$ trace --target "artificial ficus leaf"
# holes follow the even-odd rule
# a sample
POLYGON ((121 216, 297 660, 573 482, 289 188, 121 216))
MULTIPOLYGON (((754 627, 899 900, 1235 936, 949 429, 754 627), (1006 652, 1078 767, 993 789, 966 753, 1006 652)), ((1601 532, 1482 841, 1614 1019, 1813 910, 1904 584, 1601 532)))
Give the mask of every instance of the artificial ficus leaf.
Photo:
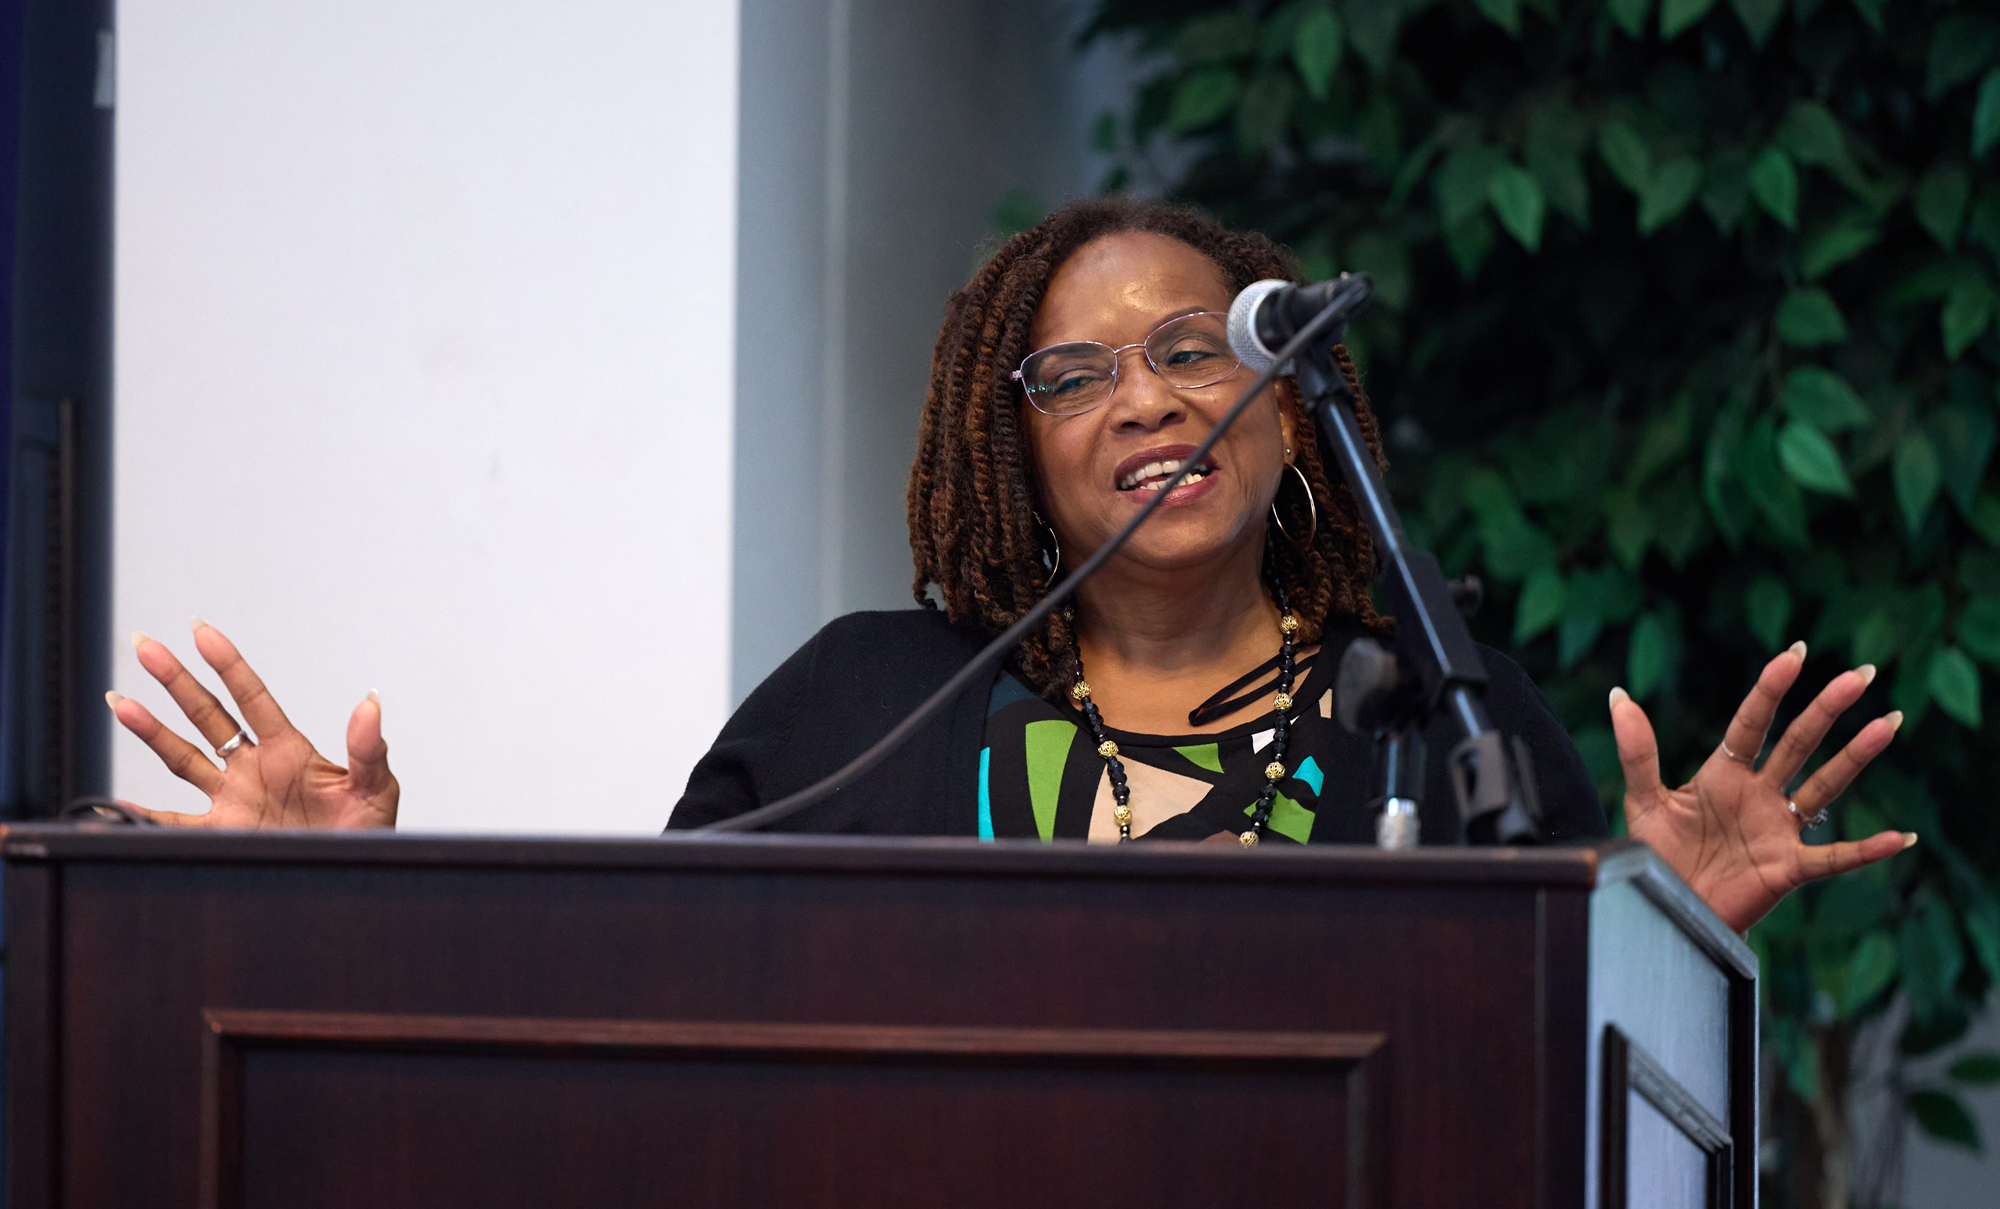
POLYGON ((1645 19, 1652 6, 1652 0, 1608 0, 1608 9, 1614 21, 1630 38, 1640 38, 1644 33, 1645 19))
POLYGON ((1747 174, 1750 160, 1741 149, 1729 148, 1717 152, 1707 166, 1699 199, 1719 231, 1726 235, 1734 232, 1749 207, 1750 198, 1747 174))
POLYGON ((1540 246, 1546 206, 1543 191, 1535 176, 1525 169, 1511 162, 1503 162, 1494 168, 1488 183, 1488 198, 1503 227, 1530 252, 1537 251, 1540 246))
POLYGON ((1748 172, 1748 181, 1752 195, 1766 212, 1787 229, 1796 229, 1797 223, 1798 175, 1790 157, 1780 147, 1771 146, 1765 148, 1752 163, 1748 172))
POLYGON ((1851 169, 1851 161, 1846 149, 1845 136, 1838 122, 1826 107, 1814 101, 1801 99, 1791 103, 1775 134, 1776 141, 1798 162, 1838 170, 1851 169))
POLYGON ((1778 457, 1776 427, 1771 416, 1764 416, 1749 427, 1730 459, 1731 465, 1742 485, 1743 491, 1766 523, 1757 533, 1764 539, 1774 538, 1785 545, 1802 546, 1809 544, 1804 498, 1797 482, 1785 472, 1778 457))
POLYGON ((1294 63, 1309 94, 1317 100, 1324 100, 1343 51, 1344 29, 1338 16, 1329 6, 1317 5, 1307 11, 1300 21, 1294 36, 1293 49, 1294 63))
POLYGON ((1901 648, 1903 637, 1893 614, 1886 606, 1870 612, 1854 629, 1852 646, 1855 666, 1884 664, 1901 648))
POLYGON ((1511 34, 1519 34, 1520 0, 1474 0, 1475 7, 1490 20, 1511 34))
POLYGON ((1840 222, 1816 231, 1805 240, 1801 249, 1800 264, 1802 275, 1809 281, 1815 280, 1834 268, 1852 259, 1880 240, 1881 231, 1870 223, 1840 222))
POLYGON ((1977 597, 1968 601, 1958 620, 1956 631, 1959 646, 1977 659, 1990 664, 2000 664, 2000 598, 1977 597))
POLYGON ((1559 568, 1551 563, 1537 568, 1528 575, 1516 604, 1513 640, 1516 645, 1524 644, 1549 629, 1561 617, 1567 593, 1567 584, 1559 568))
POLYGON ((1633 697, 1644 699, 1671 677, 1672 644, 1667 622, 1659 612, 1649 612, 1641 616, 1633 628, 1628 653, 1626 686, 1633 697))
POLYGON ((1957 1081, 1973 1085, 1982 1086, 2000 1083, 2000 1054, 1993 1051, 1981 1051, 1967 1054, 1953 1063, 1947 1072, 1951 1078, 1957 1081))
POLYGON ((1461 275, 1468 280, 1474 278, 1493 246, 1495 238, 1492 224, 1483 214, 1445 230, 1446 245, 1461 275))
POLYGON ((1909 533, 1914 537, 1920 530, 1942 486, 1937 454, 1928 437, 1922 431, 1910 431, 1898 442, 1892 462, 1892 477, 1895 494, 1909 533))
POLYGON ((1753 633, 1766 650, 1776 650, 1784 645, 1784 638, 1794 608, 1791 592, 1783 580, 1766 572, 1753 579, 1745 594, 1746 616, 1753 633))
POLYGON ((1183 80, 1175 92, 1167 121, 1168 128, 1177 132, 1184 132, 1210 123, 1224 116, 1235 103, 1241 89, 1241 81, 1234 69, 1224 66, 1213 66, 1196 71, 1183 80))
POLYGON ((1931 658, 1926 682, 1934 699, 1947 714, 1967 727, 1977 729, 1981 722, 1981 699, 1979 675, 1971 659, 1956 646, 1947 646, 1939 649, 1931 658))
POLYGON ((1982 79, 1976 95, 1972 121, 1970 146, 1972 159, 1982 159, 2000 137, 2000 66, 1988 71, 1982 79))
POLYGON ((1875 930, 1864 935, 1856 948, 1848 966, 1846 979, 1836 1000, 1837 1009, 1843 1017, 1850 1016, 1873 1000, 1891 985, 1898 971, 1897 948, 1886 932, 1875 930))
POLYGON ((1255 50, 1259 39, 1256 21, 1239 12, 1221 12, 1198 17, 1181 27, 1172 45, 1176 58, 1189 65, 1219 62, 1248 55, 1255 50))
POLYGON ((1982 407, 1971 401, 1961 403, 1955 400, 1932 414, 1925 423, 1936 451, 1945 488, 1962 512, 1969 511, 1994 449, 1996 440, 1996 420, 1992 407, 1982 407))
POLYGON ((1787 343, 1800 347, 1813 347, 1840 342, 1847 338, 1847 326, 1837 306, 1825 291, 1817 288, 1795 288, 1787 293, 1773 316, 1778 336, 1787 343))
POLYGON ((1616 120, 1607 120, 1600 127, 1598 145, 1599 153, 1614 177, 1628 189, 1643 196, 1647 189, 1652 173, 1650 152, 1643 140, 1628 126, 1616 120))
POLYGON ((1680 215, 1694 198, 1702 181, 1701 165, 1691 157, 1679 156, 1654 166, 1641 195, 1637 225, 1641 234, 1649 234, 1680 215))
POLYGON ((1957 284, 1947 296, 1941 315, 1941 325, 1945 350, 1948 357, 1955 359, 1983 334, 1991 321, 1994 303, 1994 290, 1984 279, 1972 279, 1957 284))
POLYGON ((1947 163, 1934 168, 1921 179, 1912 194, 1912 207, 1919 224, 1947 251, 1955 248, 1971 190, 1970 177, 1962 165, 1947 163))
POLYGON ((1661 0, 1660 31, 1663 38, 1672 39, 1697 22, 1714 6, 1715 0, 1661 0))
POLYGON ((1411 289, 1411 269, 1408 251, 1403 242, 1377 230, 1368 230, 1357 237, 1348 245, 1347 256, 1348 264, 1353 270, 1370 274, 1374 278, 1377 299, 1388 308, 1401 311, 1407 304, 1411 289))
MULTIPOLYGON (((1810 927, 1815 938, 1835 939, 1857 936, 1888 922, 1897 905, 1897 895, 1882 879, 1865 875, 1831 879, 1824 885, 1813 908, 1810 927)), ((1891 945, 1890 952, 1892 967, 1894 953, 1891 945)))
POLYGON ((1982 492, 1974 499, 1972 507, 1966 512, 1966 519, 1978 534, 1991 544, 2000 546, 2000 497, 1990 492, 1982 492))
POLYGON ((1957 1098, 1945 1092, 1931 1089, 1909 1092, 1906 1103, 1911 1115, 1925 1132, 1935 1138, 1978 1152, 1981 1145, 1977 1125, 1969 1112, 1957 1098))
POLYGON ((1588 227, 1590 213, 1590 192, 1580 156, 1587 139, 1587 127, 1582 117, 1566 104, 1558 101, 1539 106, 1530 122, 1524 148, 1524 162, 1539 183, 1549 205, 1567 216, 1580 227, 1588 227))
POLYGON ((1867 425, 1874 419, 1859 396, 1839 374, 1818 365, 1802 365, 1792 370, 1785 380, 1779 395, 1779 402, 1788 415, 1811 423, 1822 431, 1835 432, 1867 425))
POLYGON ((1776 448, 1779 462, 1791 479, 1806 488, 1851 498, 1854 489, 1837 450, 1826 435, 1809 423, 1794 420, 1787 423, 1777 436, 1776 448))
MULTIPOLYGON (((1934 1019, 1951 1009, 1951 991, 1963 967, 1963 950, 1950 906, 1934 897, 1916 915, 1904 918, 1898 937, 1904 987, 1909 997, 1912 1018, 1919 1020, 1934 1019)), ((1951 712, 1942 697, 1938 703, 1951 712)))
POLYGON ((1489 184, 1496 170, 1507 160, 1497 148, 1481 143, 1467 143, 1453 150, 1439 166, 1432 179, 1440 221, 1447 230, 1467 223, 1487 207, 1489 184))
POLYGON ((1395 3, 1349 3, 1345 9, 1347 39, 1358 55, 1378 77, 1387 73, 1394 57, 1405 9, 1403 5, 1395 3))
POLYGON ((1967 5, 1945 15, 1934 27, 1928 55, 1926 89, 1933 97, 1971 78, 1990 62, 2000 45, 2000 20, 1983 6, 1967 5))
POLYGON ((1626 570, 1637 570, 1653 537, 1652 514, 1634 491, 1628 489, 1611 493, 1605 500, 1606 532, 1607 542, 1626 570))
POLYGON ((1967 939, 1977 956, 1990 984, 2000 981, 2000 904, 1991 893, 1982 893, 1975 896, 1966 909, 1964 922, 1967 939))
POLYGON ((1732 0, 1732 6, 1742 23, 1753 47, 1761 50, 1786 6, 1786 0, 1732 0))
POLYGON ((1277 71, 1265 71, 1257 75, 1245 90, 1236 110, 1235 133, 1239 149, 1249 153, 1259 154, 1268 152, 1283 140, 1296 87, 1287 76, 1277 71))

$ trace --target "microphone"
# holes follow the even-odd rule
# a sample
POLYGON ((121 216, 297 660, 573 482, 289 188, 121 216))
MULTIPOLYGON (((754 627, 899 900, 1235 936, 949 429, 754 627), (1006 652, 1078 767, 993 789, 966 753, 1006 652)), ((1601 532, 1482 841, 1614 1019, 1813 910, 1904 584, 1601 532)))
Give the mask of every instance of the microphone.
POLYGON ((1305 286, 1277 279, 1256 282, 1242 290, 1233 301, 1228 317, 1228 340, 1240 363, 1260 373, 1276 361, 1276 350, 1282 348, 1302 329, 1327 310, 1337 308, 1341 312, 1325 330, 1337 335, 1350 317, 1364 307, 1373 295, 1372 277, 1364 273, 1342 273, 1338 278, 1305 286))

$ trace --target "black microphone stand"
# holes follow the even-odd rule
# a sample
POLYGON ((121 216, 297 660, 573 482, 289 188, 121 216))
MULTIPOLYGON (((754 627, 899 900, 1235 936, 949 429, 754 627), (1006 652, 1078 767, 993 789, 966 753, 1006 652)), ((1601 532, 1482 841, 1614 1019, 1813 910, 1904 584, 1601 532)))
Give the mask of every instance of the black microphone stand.
POLYGON ((1379 780, 1378 842, 1385 847, 1414 847, 1424 773, 1423 729, 1439 712, 1448 715, 1461 737, 1448 754, 1450 778, 1459 811, 1461 843, 1510 845, 1538 843, 1540 813, 1527 746, 1517 736, 1510 744, 1492 724, 1483 700, 1488 675, 1434 555, 1410 544, 1356 418, 1354 396, 1330 351, 1344 333, 1344 322, 1299 356, 1294 368, 1307 414, 1315 419, 1370 532, 1396 627, 1392 650, 1368 638, 1355 641, 1341 661, 1336 692, 1341 719, 1352 731, 1375 736, 1379 780))

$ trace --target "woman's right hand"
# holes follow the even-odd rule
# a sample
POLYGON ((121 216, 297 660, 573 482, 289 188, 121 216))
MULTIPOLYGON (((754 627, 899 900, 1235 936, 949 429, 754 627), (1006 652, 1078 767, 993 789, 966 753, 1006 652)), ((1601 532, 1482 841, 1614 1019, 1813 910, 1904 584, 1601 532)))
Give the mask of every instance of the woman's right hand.
MULTIPOLYGON (((197 617, 193 623, 193 641, 203 660, 217 672, 256 741, 245 740, 217 764, 203 750, 166 727, 138 702, 112 692, 106 698, 119 722, 151 748, 173 774, 210 796, 211 807, 204 815, 134 808, 140 813, 164 825, 230 828, 367 828, 395 826, 401 788, 388 766, 378 695, 371 691, 349 718, 346 737, 349 763, 345 769, 324 758, 292 724, 231 641, 197 617)), ((238 734, 238 722, 164 645, 140 632, 132 638, 140 665, 161 683, 211 750, 220 749, 238 734)))

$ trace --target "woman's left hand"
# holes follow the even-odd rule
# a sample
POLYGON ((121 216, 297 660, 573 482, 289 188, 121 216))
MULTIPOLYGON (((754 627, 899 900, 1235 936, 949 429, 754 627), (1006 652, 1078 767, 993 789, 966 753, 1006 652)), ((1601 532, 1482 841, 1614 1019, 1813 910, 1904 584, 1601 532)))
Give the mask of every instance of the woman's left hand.
POLYGON ((1625 812, 1629 835, 1650 845, 1734 930, 1745 931, 1791 891, 1811 880, 1838 874, 1893 855, 1916 842, 1916 834, 1886 831, 1862 840, 1809 846, 1801 839, 1802 823, 1829 805, 1891 741, 1903 718, 1899 711, 1873 720, 1791 794, 1785 792, 1836 720, 1861 697, 1875 675, 1872 665, 1846 672, 1833 679, 1786 730, 1761 768, 1752 768, 1781 701, 1802 670, 1806 647, 1800 642, 1769 662, 1727 729, 1723 742, 1684 787, 1668 790, 1661 781, 1657 742, 1646 712, 1620 688, 1612 691, 1610 711, 1626 783, 1625 812))

